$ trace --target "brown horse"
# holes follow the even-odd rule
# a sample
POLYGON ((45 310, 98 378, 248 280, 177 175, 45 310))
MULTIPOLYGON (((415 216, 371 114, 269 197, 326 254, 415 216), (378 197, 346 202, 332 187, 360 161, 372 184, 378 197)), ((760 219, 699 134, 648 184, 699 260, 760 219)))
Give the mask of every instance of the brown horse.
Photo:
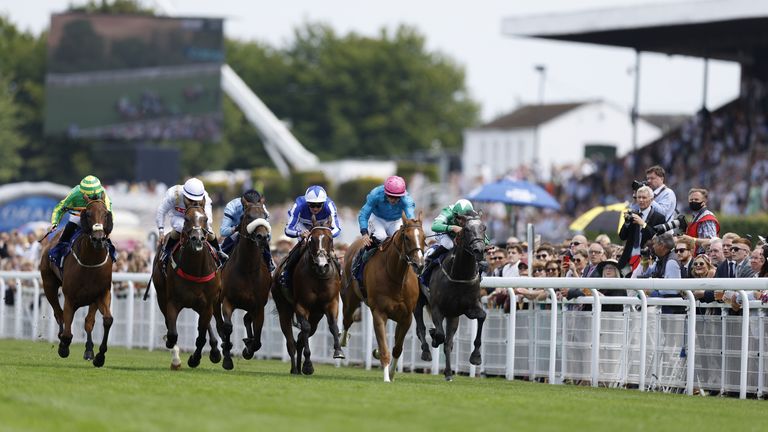
POLYGON ((85 328, 87 336, 84 359, 93 361, 94 366, 100 367, 104 364, 108 338, 113 319, 111 312, 111 294, 112 272, 108 237, 113 227, 112 214, 108 211, 105 203, 100 200, 89 201, 80 216, 82 234, 73 242, 71 253, 64 259, 63 276, 55 265, 48 258, 49 249, 58 242, 59 234, 49 243, 43 247, 39 269, 41 274, 45 294, 54 311, 54 315, 59 326, 59 355, 63 358, 69 357, 69 346, 73 338, 71 328, 74 315, 78 308, 88 305, 89 309, 85 321, 85 328), (97 308, 103 317, 104 332, 98 354, 94 357, 92 335, 97 308), (64 296, 64 309, 60 306, 58 296, 59 285, 64 296))
POLYGON ((219 334, 222 339, 222 346, 224 355, 223 368, 229 370, 233 368, 231 355, 232 314, 235 308, 245 310, 244 323, 248 337, 244 339, 245 345, 242 354, 244 358, 249 359, 261 348, 261 335, 264 318, 264 307, 267 302, 272 278, 263 255, 264 249, 269 250, 269 235, 272 229, 266 219, 268 215, 263 202, 251 203, 241 198, 244 208, 244 213, 238 229, 239 240, 230 258, 221 270, 222 286, 222 294, 216 309, 216 321, 219 334))
MULTIPOLYGON (((389 383, 397 368, 397 362, 402 352, 403 342, 411 324, 419 293, 419 283, 417 277, 424 265, 425 236, 423 231, 420 212, 417 219, 407 219, 404 212, 402 216, 403 226, 380 246, 381 251, 370 258, 363 271, 363 284, 368 294, 366 301, 372 312, 374 328, 379 349, 373 353, 380 360, 384 375, 384 381, 389 383), (395 360, 391 363, 390 353, 388 352, 386 328, 387 318, 396 321, 395 339, 392 354, 395 360)), ((357 281, 352 275, 352 258, 362 249, 362 239, 358 239, 348 248, 347 255, 351 259, 345 259, 344 308, 344 332, 342 346, 346 345, 349 329, 353 320, 353 314, 360 304, 361 296, 357 281)))
MULTIPOLYGON (((291 373, 310 375, 314 373, 313 365, 310 357, 309 338, 316 332, 318 323, 322 317, 326 317, 329 329, 334 341, 334 358, 340 359, 345 357, 340 347, 339 334, 337 322, 339 297, 341 281, 340 272, 334 251, 330 217, 325 224, 318 224, 312 215, 313 225, 305 242, 298 243, 295 247, 302 248, 298 261, 289 278, 292 282, 290 291, 284 292, 280 284, 273 282, 272 293, 279 315, 280 325, 286 340, 286 347, 291 360, 291 373), (293 340, 292 319, 295 315, 300 329, 297 343, 293 340), (301 362, 302 353, 305 357, 303 368, 301 362)), ((276 270, 276 274, 281 274, 285 259, 276 270)))
MULTIPOLYGON (((153 272, 153 282, 156 288, 158 305, 165 318, 167 330, 166 347, 172 350, 173 355, 171 369, 178 370, 181 365, 178 355, 179 350, 177 346, 178 336, 176 325, 178 315, 183 308, 190 308, 198 312, 198 336, 195 342, 197 348, 188 360, 188 365, 193 368, 199 366, 202 349, 206 342, 206 336, 213 314, 213 310, 219 299, 221 292, 221 281, 214 255, 207 242, 207 217, 202 206, 197 205, 186 207, 185 220, 178 247, 168 257, 168 266, 159 261, 160 249, 155 258, 153 272)), ((214 355, 219 353, 211 350, 211 361, 215 362, 214 355)))

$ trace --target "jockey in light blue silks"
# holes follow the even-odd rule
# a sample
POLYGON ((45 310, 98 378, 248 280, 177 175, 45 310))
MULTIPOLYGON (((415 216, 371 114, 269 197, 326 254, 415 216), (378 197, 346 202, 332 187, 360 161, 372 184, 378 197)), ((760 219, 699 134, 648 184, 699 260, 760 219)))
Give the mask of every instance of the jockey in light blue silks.
POLYGON ((332 237, 337 237, 340 232, 339 221, 335 204, 327 195, 325 189, 320 186, 314 185, 308 188, 303 196, 297 197, 294 204, 288 212, 289 221, 284 231, 287 237, 299 238, 299 241, 290 252, 279 278, 279 283, 288 288, 290 274, 298 259, 304 241, 312 228, 312 217, 314 216, 317 224, 324 224, 330 220, 332 237))
MULTIPOLYGON (((231 254, 237 244, 239 238, 239 234, 236 230, 240 223, 244 213, 244 209, 243 200, 249 203, 257 203, 261 202, 267 214, 266 221, 270 217, 263 196, 256 190, 251 189, 243 193, 242 198, 235 198, 226 204, 224 211, 224 216, 220 228, 220 236, 224 239, 222 243, 222 250, 227 254, 231 254)), ((275 265, 271 255, 271 251, 267 248, 264 252, 264 258, 269 268, 270 272, 274 271, 275 265)))
POLYGON ((372 189, 367 196, 365 204, 361 209, 358 218, 359 225, 365 249, 357 254, 352 267, 354 276, 360 280, 359 269, 370 257, 381 243, 399 229, 402 224, 402 213, 405 212, 406 218, 411 219, 415 218, 415 203, 406 190, 405 180, 398 176, 390 176, 384 184, 372 189))

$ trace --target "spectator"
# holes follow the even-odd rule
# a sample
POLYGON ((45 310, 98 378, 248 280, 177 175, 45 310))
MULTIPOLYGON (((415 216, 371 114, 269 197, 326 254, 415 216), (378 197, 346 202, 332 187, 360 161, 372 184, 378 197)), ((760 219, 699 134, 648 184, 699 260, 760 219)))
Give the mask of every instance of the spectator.
POLYGON ((518 267, 521 262, 523 251, 522 247, 517 244, 507 247, 507 262, 502 269, 501 274, 504 277, 516 277, 520 276, 518 267))
POLYGON ((754 276, 756 272, 750 267, 749 259, 752 248, 750 240, 744 238, 734 239, 731 249, 732 257, 735 263, 736 271, 736 278, 749 278, 754 276))
POLYGON ((554 259, 555 252, 552 246, 548 244, 540 245, 536 250, 535 259, 543 261, 550 261, 554 259))
POLYGON ((664 169, 658 165, 654 165, 646 170, 646 182, 653 192, 653 200, 651 204, 655 210, 665 216, 665 223, 671 220, 675 217, 677 203, 675 194, 673 190, 665 185, 666 174, 664 169))
POLYGON ((655 235, 653 228, 655 225, 664 223, 664 216, 652 207, 653 197, 653 192, 651 188, 647 186, 642 186, 636 192, 635 196, 638 212, 628 212, 625 218, 625 222, 622 226, 619 233, 619 238, 625 241, 625 245, 621 256, 617 263, 625 275, 636 268, 640 261, 640 251, 643 245, 655 235))
POLYGON ((726 261, 724 254, 723 247, 723 239, 712 239, 707 250, 707 256, 708 256, 712 266, 717 267, 722 263, 726 261))
POLYGON ((693 248, 699 253, 699 249, 696 249, 696 246, 700 247, 702 252, 712 239, 717 238, 720 229, 720 225, 714 214, 707 208, 708 192, 706 189, 696 188, 692 188, 689 192, 688 198, 689 202, 689 207, 693 214, 692 222, 689 224, 685 235, 681 236, 683 240, 693 244, 693 248))
MULTIPOLYGON (((617 261, 613 260, 605 260, 598 264, 596 271, 598 277, 605 278, 620 278, 621 276, 617 261)), ((607 296, 626 296, 628 292, 624 289, 599 289, 599 294, 607 296)), ((623 305, 603 305, 601 310, 608 312, 623 312, 623 305)))
POLYGON ((549 277, 561 277, 560 263, 556 260, 553 260, 546 263, 546 276, 549 277))
MULTIPOLYGON (((655 257, 654 263, 650 265, 650 259, 643 257, 641 260, 641 274, 637 277, 644 278, 673 279, 680 279, 680 267, 674 249, 675 244, 673 236, 668 233, 654 237, 652 246, 655 257)), ((663 297, 680 297, 680 292, 671 290, 654 290, 650 296, 663 297)), ((685 306, 662 306, 662 313, 667 314, 679 314, 685 312, 685 306)))
POLYGON ((565 277, 581 277, 588 263, 588 255, 589 257, 588 249, 584 248, 581 248, 576 250, 572 259, 565 277))
POLYGON ((763 252, 763 247, 756 247, 751 253, 749 259, 750 268, 754 273, 754 277, 761 277, 759 275, 763 268, 766 261, 763 252))
POLYGON ((692 254, 689 245, 689 243, 685 241, 681 241, 679 237, 675 248, 675 252, 678 258, 678 262, 680 266, 681 272, 681 278, 690 278, 691 265, 692 261, 692 254))
POLYGON ((583 235, 575 235, 572 239, 570 243, 570 250, 572 254, 575 254, 576 250, 580 248, 586 248, 588 243, 588 242, 587 238, 583 235))
POLYGON ((733 260, 731 249, 733 245, 733 240, 739 238, 735 233, 726 233, 723 237, 722 241, 724 261, 717 267, 715 278, 736 278, 736 261, 733 260))
POLYGON ((588 264, 582 273, 582 277, 599 277, 596 271, 598 264, 605 260, 605 252, 601 244, 596 242, 591 243, 589 246, 588 252, 589 256, 589 262, 588 264))

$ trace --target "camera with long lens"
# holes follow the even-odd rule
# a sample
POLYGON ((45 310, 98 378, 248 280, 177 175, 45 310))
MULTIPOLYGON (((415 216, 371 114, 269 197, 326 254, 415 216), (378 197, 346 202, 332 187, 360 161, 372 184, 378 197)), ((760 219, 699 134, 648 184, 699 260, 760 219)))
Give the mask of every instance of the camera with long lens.
POLYGON ((678 217, 670 221, 663 224, 656 225, 653 227, 657 235, 658 234, 662 234, 669 231, 678 230, 681 232, 685 232, 688 226, 687 220, 684 215, 679 215, 678 217))
POLYGON ((648 184, 647 181, 642 180, 644 181, 633 180, 632 184, 631 185, 633 191, 637 191, 640 187, 645 186, 648 184))

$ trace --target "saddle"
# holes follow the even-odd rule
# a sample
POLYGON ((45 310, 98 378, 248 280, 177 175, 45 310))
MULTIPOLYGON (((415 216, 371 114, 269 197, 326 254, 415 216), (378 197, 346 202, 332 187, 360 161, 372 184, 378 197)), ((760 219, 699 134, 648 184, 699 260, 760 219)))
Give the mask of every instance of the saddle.
MULTIPOLYGON (((174 272, 181 278, 192 282, 201 283, 207 282, 214 278, 216 274, 216 270, 209 275, 201 276, 192 276, 183 271, 173 256, 181 246, 181 242, 178 242, 167 256, 165 262, 163 262, 163 270, 166 271, 169 263, 174 272)), ((218 254, 208 242, 203 242, 207 246, 207 250, 214 260, 217 269, 222 265, 218 258, 218 254)))

